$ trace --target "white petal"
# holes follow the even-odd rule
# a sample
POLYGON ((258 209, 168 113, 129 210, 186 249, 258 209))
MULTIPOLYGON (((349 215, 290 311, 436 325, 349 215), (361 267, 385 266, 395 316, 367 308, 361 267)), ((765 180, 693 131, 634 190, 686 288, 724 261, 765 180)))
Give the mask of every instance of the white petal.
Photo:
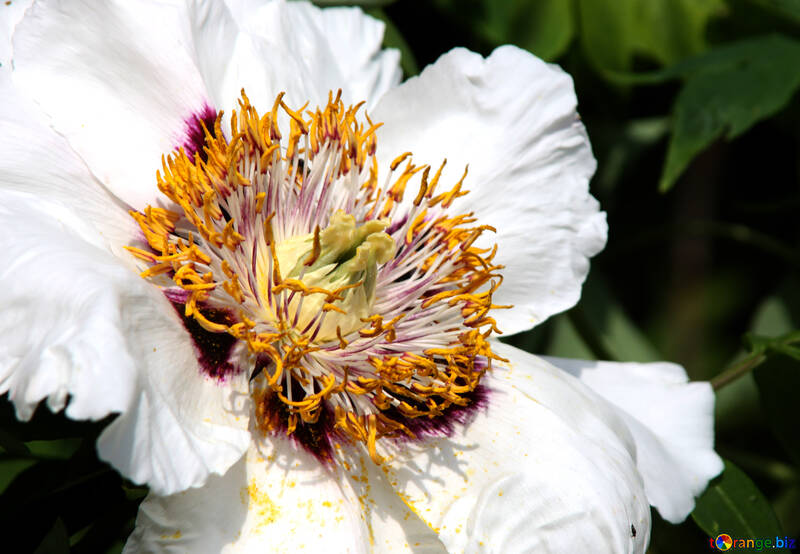
MULTIPOLYGON (((224 84, 229 74, 237 76, 236 61, 231 59, 240 37, 238 25, 225 2, 218 0, 196 0, 189 3, 188 13, 192 36, 193 52, 196 64, 206 86, 212 105, 218 108, 227 110, 236 106, 235 100, 239 95, 237 89, 235 97, 224 98, 222 91, 235 85, 233 82, 227 88, 224 84)), ((239 88, 244 87, 247 83, 240 83, 239 88)))
POLYGON ((201 484, 210 472, 222 473, 241 456, 249 442, 248 417, 232 410, 237 384, 232 378, 226 387, 202 378, 191 341, 165 297, 103 248, 88 241, 94 231, 67 209, 31 196, 5 192, 0 195, 0 251, 3 255, 0 273, 0 326, 0 395, 7 392, 21 419, 28 419, 39 402, 46 398, 52 410, 62 409, 69 399, 65 414, 74 419, 100 419, 111 413, 122 413, 102 434, 98 444, 100 455, 136 482, 148 483, 154 490, 170 492, 201 484))
POLYGON ((635 464, 632 437, 611 406, 581 383, 538 358, 503 344, 497 351, 511 359, 510 368, 496 367, 484 380, 490 391, 487 406, 460 432, 448 439, 437 439, 423 445, 420 451, 398 456, 390 465, 389 475, 416 513, 436 529, 450 552, 530 553, 535 552, 644 552, 649 539, 650 511, 635 464))
POLYGON ((56 130, 64 135, 102 183, 122 200, 139 210, 157 197, 155 173, 161 166, 161 156, 184 142, 187 119, 204 108, 207 100, 202 81, 187 50, 189 31, 185 10, 180 5, 151 1, 62 3, 55 0, 40 2, 33 6, 17 26, 13 40, 15 82, 25 94, 34 99, 50 117, 56 130))
POLYGON ((596 166, 584 128, 575 110, 576 100, 570 77, 555 65, 549 65, 516 47, 506 46, 495 50, 487 60, 462 48, 450 51, 416 77, 386 94, 374 110, 373 120, 385 123, 378 131, 378 154, 384 165, 405 151, 412 151, 417 164, 428 163, 436 169, 444 158, 448 161, 439 188, 453 186, 469 165, 465 187, 471 193, 454 203, 453 212, 475 211, 480 223, 495 226, 498 234, 485 236, 484 245, 498 243, 497 262, 506 266, 503 284, 492 299, 497 305, 514 304, 514 309, 493 312, 504 333, 520 332, 575 304, 589 267, 588 259, 604 247, 607 229, 604 215, 588 192, 588 182, 596 166))
POLYGON ((21 18, 25 10, 31 5, 33 0, 16 0, 12 2, 3 2, 0 6, 0 67, 0 71, 5 70, 10 70, 11 48, 11 38, 14 28, 21 18))
MULTIPOLYGON (((128 349, 138 362, 138 387, 132 404, 103 431, 97 443, 98 454, 134 482, 146 484, 157 494, 168 494, 203 485, 211 474, 222 474, 242 457, 250 442, 247 373, 228 377, 226 381, 220 382, 205 376, 198 367, 195 353, 173 310, 168 306, 161 306, 157 318, 152 316, 155 310, 131 310, 126 319, 130 339, 128 349)), ((156 297, 144 301, 160 305, 164 298, 156 297)))
POLYGON ((299 107, 308 100, 312 108, 326 102, 329 91, 342 90, 345 102, 367 100, 369 108, 387 90, 400 81, 399 52, 380 49, 385 24, 366 15, 357 8, 341 8, 321 10, 307 3, 295 2, 228 2, 228 7, 220 2, 196 2, 193 8, 193 31, 198 63, 215 104, 227 110, 234 109, 242 87, 260 110, 268 110, 278 93, 285 90, 290 107, 299 107))
POLYGON ((233 542, 239 537, 248 509, 248 491, 245 456, 222 476, 211 476, 202 488, 189 490, 165 497, 157 496, 151 492, 140 505, 135 529, 129 538, 123 552, 128 553, 157 552, 192 553, 202 554, 206 552, 219 554, 225 545, 233 542))
POLYGON ((388 474, 382 466, 377 466, 361 448, 357 450, 342 448, 339 452, 346 470, 340 472, 351 485, 358 499, 370 532, 371 552, 392 553, 435 554, 447 554, 448 551, 433 528, 423 519, 416 515, 405 499, 398 495, 388 474))
POLYGON ((399 50, 381 50, 386 25, 381 21, 364 14, 360 8, 350 7, 319 9, 307 2, 289 3, 288 5, 296 21, 305 18, 312 19, 319 30, 319 36, 325 37, 330 52, 337 65, 343 84, 337 85, 333 82, 323 82, 318 85, 324 92, 342 87, 345 100, 354 103, 365 100, 367 109, 371 109, 385 93, 399 84, 402 76, 399 50))
POLYGON ((574 375, 618 407, 636 442, 637 450, 637 466, 644 480, 648 500, 667 521, 677 523, 684 520, 694 507, 694 498, 704 490, 710 480, 723 470, 722 460, 714 451, 714 394, 709 384, 704 382, 689 382, 683 367, 669 363, 617 363, 547 358, 550 362, 574 375))
POLYGON ((135 531, 126 545, 126 552, 159 551, 224 553, 337 552, 410 552, 409 544, 416 544, 414 552, 443 552, 435 535, 408 512, 394 512, 392 503, 405 507, 392 491, 383 474, 376 468, 363 467, 364 474, 369 473, 370 482, 362 481, 360 473, 355 480, 340 466, 327 467, 285 438, 269 437, 261 447, 252 446, 245 460, 237 464, 223 477, 212 477, 205 487, 166 497, 151 494, 141 505, 135 531), (423 532, 403 534, 403 529, 409 529, 409 522, 417 521, 423 528, 423 532))
POLYGON ((57 134, 45 123, 43 115, 30 100, 21 96, 11 83, 10 72, 0 71, 0 124, 0 189, 28 193, 65 207, 85 222, 89 228, 82 238, 94 244, 102 245, 118 254, 122 253, 121 246, 129 243, 140 231, 119 200, 111 194, 101 185, 67 143, 65 139, 57 134))

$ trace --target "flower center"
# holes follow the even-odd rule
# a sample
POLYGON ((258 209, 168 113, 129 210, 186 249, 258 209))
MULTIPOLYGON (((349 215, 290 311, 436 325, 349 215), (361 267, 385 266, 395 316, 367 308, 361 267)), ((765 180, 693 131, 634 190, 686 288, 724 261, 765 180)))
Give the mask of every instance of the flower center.
MULTIPOLYGON (((304 296, 296 295, 289 305, 289 319, 294 330, 308 328, 319 313, 326 308, 329 291, 342 291, 341 297, 329 305, 330 312, 312 338, 313 342, 322 343, 353 332, 363 325, 362 319, 369 317, 374 299, 378 264, 384 264, 392 258, 396 250, 394 240, 383 231, 388 227, 388 221, 370 220, 358 227, 354 217, 339 210, 333 214, 328 227, 312 234, 290 238, 276 245, 276 255, 279 268, 290 268, 283 278, 285 286, 308 292, 304 296)), ((267 296, 270 279, 262 277, 259 281, 263 297, 267 296)), ((263 316, 278 326, 281 322, 281 314, 270 313, 263 316)))
POLYGON ((131 212, 143 232, 144 240, 127 248, 146 268, 141 275, 160 288, 178 307, 197 343, 200 328, 207 343, 232 345, 224 363, 249 373, 257 425, 264 432, 286 432, 322 458, 330 458, 335 442, 363 442, 375 462, 381 461, 376 444, 381 437, 415 437, 449 429, 448 418, 463 418, 463 409, 474 405, 480 379, 495 358, 487 338, 497 330, 491 315, 492 295, 502 280, 492 262, 496 249, 477 248, 474 242, 491 227, 476 225, 472 214, 449 214, 453 200, 464 195, 462 179, 449 190, 436 194, 443 165, 430 177, 431 166, 414 166, 408 152, 394 160, 380 184, 374 123, 359 121, 359 106, 345 108, 338 95, 321 110, 289 109, 279 95, 270 112, 260 117, 244 93, 224 132, 220 113, 211 129, 203 122, 204 140, 195 153, 180 150, 166 157, 156 180, 170 208, 148 206, 143 212, 131 212), (419 180, 414 199, 404 197, 410 180, 419 180), (285 140, 279 128, 288 124, 290 132, 285 140), (223 341, 208 341, 208 335, 229 337, 223 341))

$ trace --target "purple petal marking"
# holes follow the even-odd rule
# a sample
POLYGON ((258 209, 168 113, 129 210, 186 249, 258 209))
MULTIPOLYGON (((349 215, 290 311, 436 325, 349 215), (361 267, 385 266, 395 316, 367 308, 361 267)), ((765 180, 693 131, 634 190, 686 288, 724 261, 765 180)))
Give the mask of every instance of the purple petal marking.
POLYGON ((207 161, 207 155, 203 149, 205 142, 205 134, 203 124, 214 135, 214 126, 218 113, 216 109, 206 104, 197 112, 193 113, 190 117, 185 120, 184 139, 178 146, 183 148, 188 158, 193 162, 195 154, 199 155, 203 161, 207 161))
MULTIPOLYGON (((332 464, 334 460, 334 443, 346 441, 335 428, 335 421, 334 412, 325 402, 321 402, 319 418, 315 423, 310 424, 298 420, 295 430, 288 436, 296 446, 303 449, 315 457, 323 465, 332 464)), ((283 437, 287 437, 288 423, 290 414, 285 404, 280 401, 269 402, 267 409, 277 415, 274 419, 276 426, 271 432, 283 437)), ((293 381, 297 397, 302 397, 302 389, 293 381)))
MULTIPOLYGON (((192 317, 186 317, 184 303, 174 301, 170 299, 173 307, 181 317, 185 328, 189 332, 194 344, 199 366, 206 375, 222 383, 226 381, 229 376, 236 374, 241 370, 229 362, 232 349, 237 339, 228 333, 214 333, 206 330, 192 317)), ((226 310, 200 308, 200 311, 206 319, 215 323, 232 324, 234 320, 232 313, 226 310)))
POLYGON ((424 417, 410 418, 391 408, 384 412, 390 418, 405 425, 415 436, 413 439, 402 435, 395 439, 399 442, 407 442, 439 437, 451 437, 459 430, 458 428, 469 424, 479 412, 488 408, 491 391, 488 387, 480 383, 472 392, 462 395, 469 401, 466 406, 452 405, 444 410, 441 416, 430 418, 424 417))

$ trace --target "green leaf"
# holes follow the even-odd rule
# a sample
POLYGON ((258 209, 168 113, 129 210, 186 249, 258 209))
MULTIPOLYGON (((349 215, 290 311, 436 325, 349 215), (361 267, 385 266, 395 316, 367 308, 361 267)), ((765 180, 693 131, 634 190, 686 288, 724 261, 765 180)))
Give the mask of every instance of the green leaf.
POLYGON ((46 535, 38 547, 33 554, 69 554, 69 539, 65 525, 61 519, 57 518, 52 528, 46 535))
POLYGON ((800 388, 800 358, 784 356, 772 356, 753 372, 758 389, 762 408, 766 413, 772 431, 797 465, 800 466, 800 428, 797 424, 796 416, 797 412, 796 403, 797 392, 800 388))
POLYGON ((515 43, 542 58, 549 61, 558 57, 566 51, 575 34, 574 19, 574 2, 561 0, 529 0, 526 4, 528 8, 522 17, 517 20, 512 37, 515 43))
POLYGON ((575 5, 573 1, 557 0, 484 0, 485 17, 478 19, 478 31, 493 45, 512 43, 524 48, 546 60, 552 60, 564 53, 574 37, 575 5))
POLYGON ((790 278, 781 284, 776 294, 765 299, 758 307, 750 327, 751 332, 760 336, 785 336, 800 326, 800 279, 790 278))
POLYGON ((630 320, 605 283, 594 274, 584 285, 581 299, 577 307, 569 312, 570 318, 581 337, 595 353, 597 358, 613 360, 646 362, 662 360, 663 358, 640 330, 630 320))
POLYGON ((664 65, 670 65, 680 60, 704 51, 706 47, 705 32, 708 20, 724 12, 724 2, 720 0, 640 0, 638 4, 638 15, 633 36, 634 49, 653 58, 664 65))
POLYGON ((709 19, 724 12, 723 0, 616 0, 612 2, 605 0, 579 0, 581 39, 585 54, 594 67, 604 73, 608 71, 625 71, 630 69, 635 54, 640 54, 662 64, 668 65, 686 57, 702 52, 706 48, 705 31, 709 19))
POLYGON ((456 21, 486 42, 489 48, 511 43, 528 50, 546 60, 553 60, 565 52, 574 38, 576 29, 576 0, 437 0, 433 3, 452 21, 456 21))
POLYGON ((797 41, 780 34, 774 33, 728 43, 702 54, 684 60, 671 66, 658 71, 635 74, 626 74, 622 73, 617 75, 621 83, 630 84, 656 84, 679 78, 686 80, 708 73, 717 73, 729 71, 742 67, 769 61, 761 59, 765 56, 788 50, 796 56, 797 46, 797 41))
POLYGON ((791 20, 795 23, 800 24, 800 0, 749 0, 754 4, 766 9, 791 20))
POLYGON ((36 460, 32 459, 2 459, 0 462, 0 494, 2 494, 11 483, 21 474, 36 463, 36 460))
POLYGON ((553 317, 552 328, 552 332, 549 343, 546 349, 543 353, 551 356, 580 359, 592 359, 598 356, 586 343, 576 329, 570 316, 563 314, 553 317))
POLYGON ((689 77, 676 101, 673 117, 673 131, 668 149, 667 158, 660 182, 660 191, 669 190, 694 157, 720 137, 732 139, 749 129, 753 124, 774 114, 787 104, 800 84, 800 42, 777 35, 748 40, 717 50, 710 55, 679 66, 661 74, 665 78, 671 75, 682 74, 689 77))
POLYGON ((653 118, 632 119, 620 127, 615 124, 609 127, 613 133, 607 136, 602 136, 599 131, 594 131, 592 139, 609 145, 609 150, 602 157, 604 161, 598 167, 598 171, 592 181, 592 187, 595 195, 610 197, 617 186, 623 183, 627 174, 634 169, 642 156, 647 155, 658 142, 664 139, 668 134, 671 126, 666 115, 653 118))
POLYGON ((44 459, 48 459, 65 460, 70 458, 77 450, 81 444, 81 439, 62 439, 47 441, 31 441, 26 444, 33 456, 44 459))
POLYGON ((366 13, 384 22, 385 26, 383 45, 386 48, 395 48, 400 51, 401 57, 400 64, 406 78, 414 76, 419 73, 419 68, 415 57, 410 47, 399 30, 383 10, 379 8, 366 9, 366 13))
POLYGON ((606 2, 599 0, 579 0, 579 17, 581 29, 581 40, 585 56, 595 68, 601 71, 609 70, 622 71, 630 68, 634 50, 634 29, 636 25, 634 8, 638 0, 621 0, 613 2, 606 2))
POLYGON ((736 537, 766 537, 783 535, 781 527, 767 500, 747 475, 729 461, 725 461, 725 467, 722 475, 713 481, 705 492, 697 500, 695 509, 692 514, 694 521, 711 537, 715 537, 721 533, 726 533, 736 537))

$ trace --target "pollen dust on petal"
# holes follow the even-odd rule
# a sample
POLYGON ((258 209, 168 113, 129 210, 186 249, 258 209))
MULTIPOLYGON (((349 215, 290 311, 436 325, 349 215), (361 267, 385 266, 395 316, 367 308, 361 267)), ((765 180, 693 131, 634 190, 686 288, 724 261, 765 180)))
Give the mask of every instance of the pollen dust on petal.
POLYGON ((267 493, 260 488, 254 479, 249 482, 248 487, 244 487, 241 492, 242 502, 248 505, 248 510, 256 516, 257 520, 254 526, 254 532, 262 532, 266 526, 275 522, 280 515, 280 511, 277 505, 272 501, 267 493))

